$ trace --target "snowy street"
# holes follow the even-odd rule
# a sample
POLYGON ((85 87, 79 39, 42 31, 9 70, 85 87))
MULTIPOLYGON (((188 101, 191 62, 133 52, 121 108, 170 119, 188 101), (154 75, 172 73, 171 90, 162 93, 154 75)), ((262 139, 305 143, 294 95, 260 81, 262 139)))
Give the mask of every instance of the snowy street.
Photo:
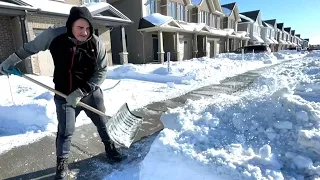
MULTIPOLYGON (((151 103, 174 98, 210 85, 217 85, 220 89, 206 89, 213 94, 202 94, 199 100, 188 100, 183 106, 170 109, 162 114, 161 121, 164 127, 153 141, 145 140, 136 150, 142 152, 137 160, 124 166, 119 170, 105 172, 104 179, 109 180, 153 180, 168 179, 173 180, 196 179, 202 180, 267 179, 320 179, 320 100, 318 96, 320 92, 319 80, 320 76, 320 52, 302 53, 294 51, 283 51, 272 54, 248 54, 241 61, 241 55, 229 54, 221 54, 215 59, 202 58, 179 62, 172 62, 168 73, 167 64, 126 65, 110 67, 106 80, 102 87, 106 101, 107 115, 113 115, 125 101, 132 110, 141 108, 151 103), (228 82, 234 76, 242 78, 228 82), (121 80, 119 84, 112 88, 115 84, 121 80), (233 89, 239 90, 234 93, 233 89)), ((13 150, 40 141, 48 136, 53 136, 57 128, 57 123, 52 93, 19 77, 13 76, 1 76, 0 81, 2 85, 0 101, 0 156, 4 156, 13 150), (9 81, 11 86, 10 92, 9 81)), ((80 128, 91 123, 83 112, 77 118, 76 126, 80 128)), ((31 76, 53 88, 52 78, 39 76, 31 76)), ((53 155, 55 149, 51 149, 48 154, 53 155)))

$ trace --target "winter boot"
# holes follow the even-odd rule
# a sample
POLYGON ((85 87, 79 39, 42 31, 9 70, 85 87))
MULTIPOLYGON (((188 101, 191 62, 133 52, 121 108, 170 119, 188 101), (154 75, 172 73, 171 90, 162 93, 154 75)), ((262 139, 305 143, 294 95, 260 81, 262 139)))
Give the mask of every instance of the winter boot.
POLYGON ((115 146, 111 141, 109 144, 105 143, 105 148, 107 161, 111 163, 116 163, 121 161, 126 158, 125 157, 125 156, 121 154, 121 153, 115 146))
POLYGON ((68 178, 68 170, 69 172, 68 165, 68 159, 66 158, 57 158, 57 164, 56 171, 55 180, 67 180, 68 178))

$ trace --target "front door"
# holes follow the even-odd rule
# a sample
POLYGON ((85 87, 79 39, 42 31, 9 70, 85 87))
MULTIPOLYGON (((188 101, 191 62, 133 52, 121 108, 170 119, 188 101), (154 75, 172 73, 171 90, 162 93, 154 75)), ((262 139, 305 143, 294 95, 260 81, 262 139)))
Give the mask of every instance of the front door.
POLYGON ((210 43, 210 58, 214 58, 215 56, 215 48, 214 50, 215 46, 214 48, 215 44, 215 43, 216 42, 212 41, 210 43))
POLYGON ((154 62, 158 62, 159 61, 158 58, 158 38, 153 38, 153 56, 154 62))

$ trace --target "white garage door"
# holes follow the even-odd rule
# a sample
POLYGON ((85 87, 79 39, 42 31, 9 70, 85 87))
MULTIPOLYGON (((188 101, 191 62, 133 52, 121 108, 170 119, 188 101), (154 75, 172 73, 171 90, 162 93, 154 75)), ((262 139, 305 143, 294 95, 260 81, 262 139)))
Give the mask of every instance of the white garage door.
MULTIPOLYGON (((40 75, 49 76, 53 76, 54 69, 54 65, 53 60, 51 54, 49 50, 45 50, 47 51, 41 51, 35 55, 33 56, 37 56, 38 60, 39 67, 40 73, 40 75)), ((34 35, 34 37, 38 36, 39 34, 43 32, 43 29, 33 29, 34 35)))
POLYGON ((53 76, 54 69, 54 65, 53 60, 51 54, 49 50, 45 50, 47 51, 41 51, 37 54, 38 58, 38 60, 40 71, 40 75, 47 76, 53 76))

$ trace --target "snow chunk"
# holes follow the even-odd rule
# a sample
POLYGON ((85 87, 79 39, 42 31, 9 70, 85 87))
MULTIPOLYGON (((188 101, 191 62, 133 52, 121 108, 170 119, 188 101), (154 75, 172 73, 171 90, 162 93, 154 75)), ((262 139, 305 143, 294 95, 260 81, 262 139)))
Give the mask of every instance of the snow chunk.
POLYGON ((308 113, 304 111, 300 111, 296 113, 296 116, 298 120, 303 121, 308 121, 309 119, 308 113))
POLYGON ((260 148, 259 153, 259 155, 262 157, 260 158, 266 159, 270 157, 271 155, 271 149, 270 145, 264 145, 264 146, 260 148))
POLYGON ((273 124, 275 128, 280 129, 292 129, 293 124, 291 122, 287 121, 279 121, 281 122, 276 122, 273 124))
POLYGON ((320 133, 319 131, 311 130, 300 130, 298 138, 298 143, 302 145, 303 146, 310 148, 316 152, 320 155, 320 133))
POLYGON ((293 158, 294 165, 295 164, 296 165, 298 169, 303 169, 310 168, 313 164, 312 160, 310 158, 299 155, 293 158))

